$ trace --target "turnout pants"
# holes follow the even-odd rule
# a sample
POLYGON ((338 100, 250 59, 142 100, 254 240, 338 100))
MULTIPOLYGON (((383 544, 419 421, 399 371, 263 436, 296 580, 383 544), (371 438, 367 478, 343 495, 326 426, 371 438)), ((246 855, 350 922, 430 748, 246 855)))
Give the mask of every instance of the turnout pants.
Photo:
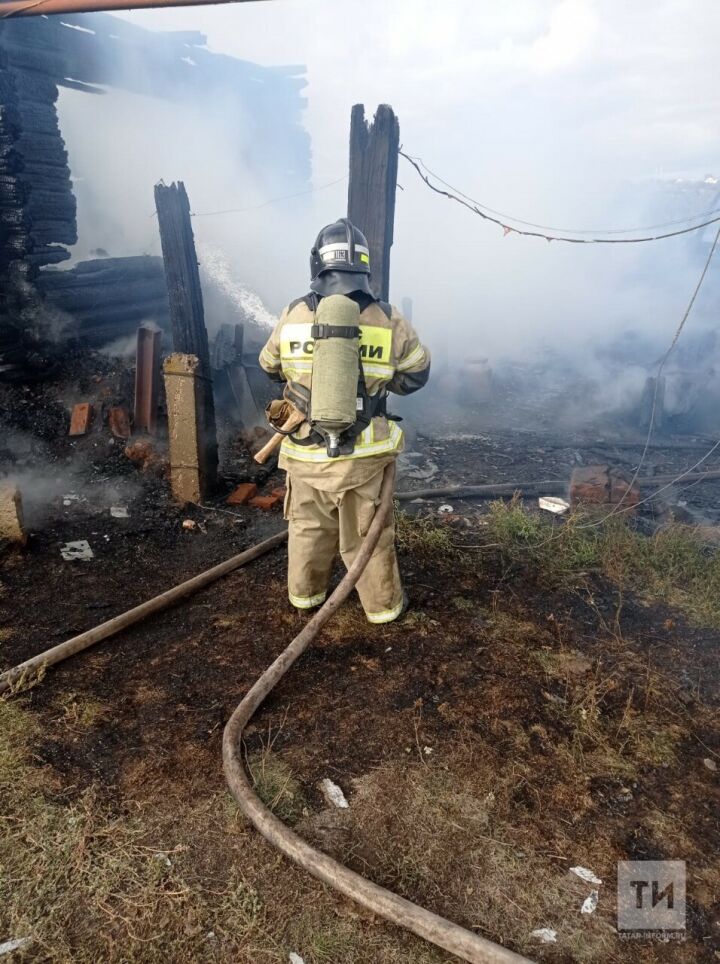
MULTIPOLYGON (((326 598, 333 562, 338 549, 346 568, 351 565, 370 526, 377 505, 383 476, 382 470, 363 484, 342 492, 322 491, 295 477, 288 470, 285 516, 289 523, 289 552, 288 585, 290 602, 299 609, 307 609, 321 604, 326 598)), ((403 593, 394 545, 394 521, 391 514, 374 552, 357 585, 357 590, 368 620, 373 623, 391 622, 401 613, 403 593)))

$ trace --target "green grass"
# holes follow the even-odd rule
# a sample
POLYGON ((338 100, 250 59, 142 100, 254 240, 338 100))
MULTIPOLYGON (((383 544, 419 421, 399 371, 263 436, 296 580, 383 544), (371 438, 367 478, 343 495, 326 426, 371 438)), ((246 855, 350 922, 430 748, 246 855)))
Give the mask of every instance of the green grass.
MULTIPOLYGON (((16 698, 0 701, 0 939, 30 938, 31 944, 12 958, 76 964, 136 961, 146 964, 195 964, 201 960, 227 964, 287 964, 290 949, 298 952, 308 964, 360 964, 370 959, 381 964, 400 964, 408 960, 434 964, 443 958, 410 937, 376 926, 370 932, 357 911, 338 921, 345 904, 279 855, 239 818, 224 789, 204 795, 184 794, 151 801, 123 798, 110 805, 91 787, 68 804, 58 797, 59 779, 50 768, 39 767, 31 749, 42 732, 29 708, 16 698)), ((277 756, 266 750, 254 765, 259 788, 281 816, 296 816, 300 797, 292 774, 277 756)))
POLYGON ((395 517, 396 545, 401 553, 410 554, 423 561, 446 562, 458 558, 459 552, 454 543, 452 529, 432 519, 414 517, 396 508, 395 517))
POLYGON ((526 511, 518 501, 492 503, 484 533, 485 542, 497 550, 504 565, 520 571, 538 582, 554 587, 572 585, 592 570, 604 574, 622 590, 628 589, 677 607, 695 622, 713 628, 720 628, 720 553, 703 543, 698 531, 690 527, 675 525, 661 530, 651 538, 634 531, 627 519, 616 516, 597 526, 588 525, 588 519, 578 514, 571 515, 559 525, 526 511))
POLYGON ((533 569, 539 580, 555 585, 575 580, 580 574, 598 565, 596 530, 583 528, 583 517, 571 514, 561 525, 554 525, 543 516, 528 513, 517 498, 508 502, 496 501, 490 504, 486 532, 487 542, 497 548, 507 565, 533 569))
POLYGON ((260 753, 251 756, 248 761, 248 767, 253 780, 255 792, 270 810, 284 822, 292 824, 298 820, 306 807, 306 801, 300 784, 287 764, 269 748, 260 753))

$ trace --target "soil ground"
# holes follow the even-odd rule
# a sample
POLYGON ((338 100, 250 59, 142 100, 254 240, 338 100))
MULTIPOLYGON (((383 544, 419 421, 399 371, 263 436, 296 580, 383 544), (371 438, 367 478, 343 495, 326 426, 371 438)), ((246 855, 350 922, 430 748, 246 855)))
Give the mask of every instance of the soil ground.
MULTIPOLYGON (((657 546, 672 573, 661 580, 632 537, 617 531, 588 553, 586 543, 566 543, 546 554, 533 548, 538 522, 534 514, 461 502, 443 517, 426 503, 407 506, 416 518, 401 517, 397 541, 412 610, 394 625, 370 627, 355 600, 347 604, 263 706, 247 731, 246 759, 261 796, 304 837, 377 882, 533 959, 551 961, 712 961, 720 958, 720 743, 717 576, 713 553, 678 541, 657 546), (617 860, 685 859, 688 873, 687 931, 676 940, 621 940, 615 926, 617 860), (327 776, 343 789, 351 806, 342 812, 327 805, 317 785, 327 776), (531 932, 543 926, 557 931, 557 943, 541 944, 531 932), (587 885, 569 868, 588 867, 603 883, 587 885), (581 913, 593 889, 599 893, 596 912, 581 913)), ((30 937, 8 960, 287 962, 291 950, 309 963, 450 961, 449 956, 377 920, 325 889, 279 856, 240 817, 224 785, 220 751, 223 726, 242 695, 305 623, 285 600, 285 550, 278 550, 168 611, 50 670, 36 686, 0 704, 0 940, 30 937)), ((282 526, 281 516, 239 507, 177 509, 168 499, 164 481, 140 477, 116 447, 97 437, 79 444, 101 446, 91 474, 76 482, 80 500, 49 494, 43 512, 33 512, 29 546, 0 555, 0 667, 5 668, 102 621, 253 544, 282 526), (95 552, 90 561, 64 561, 59 545, 86 538, 95 552), (109 507, 122 500, 129 518, 111 517, 109 507)), ((588 439, 507 436, 419 439, 402 486, 567 477, 578 458, 597 460, 588 439)), ((691 464, 693 452, 671 446, 651 456, 659 475, 691 464)), ((688 492, 689 509, 712 517, 714 494, 707 483, 688 492)), ((632 464, 639 452, 619 447, 615 456, 632 464)))

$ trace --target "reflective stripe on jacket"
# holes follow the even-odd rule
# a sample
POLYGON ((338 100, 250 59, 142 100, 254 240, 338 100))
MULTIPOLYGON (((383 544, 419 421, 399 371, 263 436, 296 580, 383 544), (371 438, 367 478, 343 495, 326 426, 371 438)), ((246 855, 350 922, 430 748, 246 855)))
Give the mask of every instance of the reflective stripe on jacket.
MULTIPOLYGON (((367 390, 370 395, 391 392, 404 395, 423 384, 430 365, 430 353, 420 342, 410 322, 394 307, 388 306, 389 316, 379 302, 371 302, 360 313, 360 353, 367 390), (412 384, 414 374, 418 380, 417 386, 412 384)), ((295 393, 308 398, 312 381, 313 340, 311 334, 314 317, 311 297, 293 303, 283 311, 279 321, 259 356, 260 366, 270 375, 288 381, 286 396, 291 397, 295 393)), ((282 442, 280 466, 287 468, 286 460, 317 464, 360 459, 372 456, 385 456, 401 451, 403 446, 403 432, 395 422, 390 422, 383 416, 377 416, 358 438, 352 454, 330 459, 324 445, 301 446, 287 438, 282 442)), ((302 439, 310 433, 310 426, 305 422, 296 435, 302 439)))

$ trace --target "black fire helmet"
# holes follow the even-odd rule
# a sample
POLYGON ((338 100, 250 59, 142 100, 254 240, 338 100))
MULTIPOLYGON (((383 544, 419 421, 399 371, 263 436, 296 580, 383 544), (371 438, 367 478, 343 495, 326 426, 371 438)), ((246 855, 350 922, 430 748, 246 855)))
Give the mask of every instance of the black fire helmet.
MULTIPOLYGON (((325 272, 338 271, 355 274, 370 275, 369 245, 363 233, 345 217, 324 227, 319 233, 311 251, 310 260, 311 277, 313 281, 325 272)), ((366 287, 362 284, 357 287, 366 287)))

